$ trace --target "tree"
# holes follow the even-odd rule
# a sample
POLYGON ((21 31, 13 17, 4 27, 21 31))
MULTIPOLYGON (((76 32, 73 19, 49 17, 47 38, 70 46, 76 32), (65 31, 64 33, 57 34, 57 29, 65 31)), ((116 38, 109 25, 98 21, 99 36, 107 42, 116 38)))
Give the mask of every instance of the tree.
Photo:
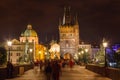
POLYGON ((6 60, 7 53, 6 49, 4 47, 0 47, 0 65, 2 65, 6 62, 7 58, 6 60))
POLYGON ((101 43, 100 48, 100 50, 96 53, 95 58, 97 63, 104 63, 105 61, 105 49, 101 43))
POLYGON ((114 54, 114 58, 116 62, 118 67, 120 67, 120 48, 118 48, 118 49, 114 54))
POLYGON ((86 48, 79 48, 78 51, 78 61, 79 61, 86 64, 91 62, 90 57, 90 55, 88 51, 86 51, 86 48))

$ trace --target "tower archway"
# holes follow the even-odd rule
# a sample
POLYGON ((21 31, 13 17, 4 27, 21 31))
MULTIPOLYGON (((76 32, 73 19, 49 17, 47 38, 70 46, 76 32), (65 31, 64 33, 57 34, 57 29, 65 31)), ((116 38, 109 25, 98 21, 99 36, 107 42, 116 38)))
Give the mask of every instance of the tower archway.
POLYGON ((66 53, 63 55, 64 59, 71 59, 72 55, 70 53, 66 53))

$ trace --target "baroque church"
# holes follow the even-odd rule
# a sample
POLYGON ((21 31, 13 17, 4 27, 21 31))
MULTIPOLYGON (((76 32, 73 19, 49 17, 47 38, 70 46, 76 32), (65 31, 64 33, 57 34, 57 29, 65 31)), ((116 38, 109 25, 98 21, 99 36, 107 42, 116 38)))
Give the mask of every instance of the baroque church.
POLYGON ((79 38, 79 26, 77 16, 78 15, 72 16, 71 9, 70 7, 65 7, 64 10, 63 20, 60 20, 59 23, 59 30, 60 44, 60 52, 62 57, 65 58, 69 59, 73 57, 77 52, 78 51, 79 41, 80 41, 79 38))
POLYGON ((6 57, 9 57, 11 62, 14 64, 23 63, 23 62, 28 63, 35 61, 39 60, 38 61, 45 59, 44 58, 44 54, 45 46, 40 44, 39 43, 39 38, 37 33, 32 27, 32 25, 28 24, 26 29, 24 29, 26 30, 22 32, 19 38, 19 40, 15 39, 11 40, 12 44, 12 46, 10 47, 10 52, 8 48, 9 48, 9 47, 10 46, 6 45, 5 46, 8 51, 6 52, 9 53, 9 56, 6 57))

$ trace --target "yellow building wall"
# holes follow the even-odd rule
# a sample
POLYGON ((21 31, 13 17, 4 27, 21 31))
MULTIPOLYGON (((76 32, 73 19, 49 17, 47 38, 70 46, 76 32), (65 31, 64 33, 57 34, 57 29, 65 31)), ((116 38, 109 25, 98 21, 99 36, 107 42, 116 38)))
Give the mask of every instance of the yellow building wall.
POLYGON ((39 44, 35 46, 36 51, 35 52, 35 61, 38 61, 46 59, 45 58, 45 46, 39 44))

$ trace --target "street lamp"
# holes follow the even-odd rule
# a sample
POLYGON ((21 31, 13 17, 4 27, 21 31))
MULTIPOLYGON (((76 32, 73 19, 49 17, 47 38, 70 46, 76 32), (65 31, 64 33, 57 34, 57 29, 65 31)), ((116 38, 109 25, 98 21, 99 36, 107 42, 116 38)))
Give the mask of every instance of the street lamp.
POLYGON ((86 54, 88 51, 88 49, 85 49, 86 54))
POLYGON ((107 63, 106 59, 107 55, 106 54, 106 48, 108 45, 109 44, 105 41, 103 41, 104 52, 105 56, 105 65, 103 66, 107 67, 107 63))
POLYGON ((88 55, 87 57, 88 53, 88 49, 86 47, 85 52, 85 61, 86 65, 88 61, 88 55))
POLYGON ((7 42, 8 48, 8 61, 10 61, 10 47, 12 46, 12 42, 10 41, 7 42))

